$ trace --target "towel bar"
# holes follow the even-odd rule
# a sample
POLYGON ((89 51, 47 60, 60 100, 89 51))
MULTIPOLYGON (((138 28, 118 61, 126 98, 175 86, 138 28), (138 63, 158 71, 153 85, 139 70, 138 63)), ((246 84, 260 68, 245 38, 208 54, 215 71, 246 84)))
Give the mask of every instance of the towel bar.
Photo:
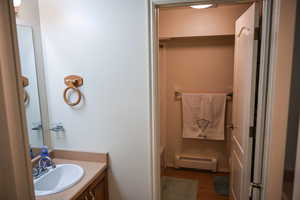
MULTIPOLYGON (((182 93, 178 91, 175 91, 175 95, 174 93, 175 97, 175 99, 178 100, 180 100, 182 96, 182 93)), ((227 96, 227 100, 232 100, 233 94, 234 93, 228 93, 227 96)))

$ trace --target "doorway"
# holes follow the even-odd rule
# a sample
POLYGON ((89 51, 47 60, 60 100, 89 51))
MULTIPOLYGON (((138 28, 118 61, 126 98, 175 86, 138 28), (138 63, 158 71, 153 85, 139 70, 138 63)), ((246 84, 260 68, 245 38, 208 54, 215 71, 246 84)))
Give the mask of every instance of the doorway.
POLYGON ((155 34, 157 45, 156 53, 157 57, 157 67, 154 75, 156 94, 156 130, 159 134, 157 139, 156 160, 160 170, 161 184, 158 189, 161 199, 168 200, 176 190, 178 196, 182 195, 187 198, 176 189, 180 184, 190 188, 194 187, 196 191, 190 191, 187 193, 194 193, 194 197, 187 197, 194 199, 244 199, 250 195, 259 200, 257 193, 260 188, 258 183, 255 188, 250 187, 261 177, 255 176, 255 165, 262 162, 262 156, 254 154, 262 143, 261 137, 255 142, 256 116, 263 114, 257 111, 257 103, 263 101, 258 94, 259 80, 265 77, 259 77, 259 67, 258 63, 260 51, 262 8, 262 3, 227 3, 211 4, 211 7, 203 9, 195 9, 192 5, 160 6, 156 8, 155 19, 157 27, 155 34), (202 119, 209 116, 200 112, 190 111, 195 109, 201 110, 213 110, 223 115, 217 117, 222 127, 215 125, 216 130, 211 129, 208 134, 201 135, 203 126, 207 128, 202 119), (206 95, 210 97, 224 95, 224 110, 220 109, 216 111, 217 105, 203 103, 206 95), (192 104, 187 96, 192 96, 194 102, 199 103, 193 108, 186 108, 186 104, 192 104), (200 178, 195 178, 208 175, 210 179, 200 178), (200 189, 209 188, 206 192, 200 189), (201 102, 207 106, 200 106, 201 102), (194 185, 190 181, 195 180, 194 185), (200 116, 201 120, 196 120, 200 116), (189 131, 193 128, 197 130, 189 131))

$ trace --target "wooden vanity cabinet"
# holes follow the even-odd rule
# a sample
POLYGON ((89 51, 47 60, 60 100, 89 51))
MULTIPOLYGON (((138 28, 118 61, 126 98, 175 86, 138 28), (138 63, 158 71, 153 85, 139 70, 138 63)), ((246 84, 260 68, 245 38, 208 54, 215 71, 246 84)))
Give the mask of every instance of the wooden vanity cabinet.
POLYGON ((76 200, 108 200, 108 185, 107 176, 107 172, 105 171, 93 182, 89 185, 87 189, 81 194, 80 195, 76 200))

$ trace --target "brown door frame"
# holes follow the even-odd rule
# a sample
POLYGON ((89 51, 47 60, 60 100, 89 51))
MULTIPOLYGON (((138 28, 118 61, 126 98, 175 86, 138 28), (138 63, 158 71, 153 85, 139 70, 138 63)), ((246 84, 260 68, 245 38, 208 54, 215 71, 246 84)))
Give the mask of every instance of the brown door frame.
POLYGON ((31 171, 31 164, 29 154, 29 144, 27 135, 25 111, 23 104, 23 97, 22 93, 20 63, 18 51, 14 8, 11 0, 1 0, 0 3, 0 128, 1 132, 0 149, 0 199, 15 200, 30 200, 35 199, 31 171))

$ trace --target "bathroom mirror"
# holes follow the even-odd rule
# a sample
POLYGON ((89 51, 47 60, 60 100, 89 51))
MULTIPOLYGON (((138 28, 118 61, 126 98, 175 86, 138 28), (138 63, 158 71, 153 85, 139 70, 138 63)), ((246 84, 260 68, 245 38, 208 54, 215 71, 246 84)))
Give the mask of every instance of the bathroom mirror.
MULTIPOLYGON (((17 25, 17 31, 19 50, 21 65, 22 80, 24 100, 24 104, 26 112, 27 126, 29 139, 29 143, 35 155, 36 155, 38 150, 44 143, 43 131, 40 96, 38 82, 38 76, 36 62, 36 58, 35 54, 33 32, 31 26, 17 25)), ((34 156, 32 154, 32 159, 34 156)))

